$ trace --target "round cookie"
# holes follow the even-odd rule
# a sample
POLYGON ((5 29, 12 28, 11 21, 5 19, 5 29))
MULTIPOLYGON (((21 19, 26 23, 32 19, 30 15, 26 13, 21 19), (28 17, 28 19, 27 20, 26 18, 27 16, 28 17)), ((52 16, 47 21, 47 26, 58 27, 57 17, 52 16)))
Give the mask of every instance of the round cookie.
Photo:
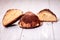
POLYGON ((39 26, 40 24, 41 26, 39 18, 34 14, 33 13, 28 11, 28 12, 25 13, 21 18, 19 22, 20 23, 18 23, 21 28, 34 28, 39 26))

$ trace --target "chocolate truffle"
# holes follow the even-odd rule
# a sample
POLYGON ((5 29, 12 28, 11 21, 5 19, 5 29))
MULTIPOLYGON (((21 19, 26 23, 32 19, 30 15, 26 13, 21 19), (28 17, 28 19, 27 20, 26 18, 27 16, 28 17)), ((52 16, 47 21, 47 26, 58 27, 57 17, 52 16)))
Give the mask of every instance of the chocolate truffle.
POLYGON ((21 18, 19 22, 20 23, 18 23, 21 28, 34 28, 39 26, 40 25, 40 21, 38 17, 33 13, 28 11, 28 12, 25 13, 21 18))

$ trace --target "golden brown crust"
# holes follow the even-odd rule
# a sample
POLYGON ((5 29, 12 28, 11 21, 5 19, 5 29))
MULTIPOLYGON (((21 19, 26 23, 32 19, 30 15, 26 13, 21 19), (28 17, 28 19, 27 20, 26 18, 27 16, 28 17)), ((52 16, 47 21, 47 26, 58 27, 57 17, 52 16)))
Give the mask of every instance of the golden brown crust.
POLYGON ((40 23, 39 19, 36 15, 31 12, 27 12, 23 15, 25 16, 22 16, 19 22, 20 23, 18 23, 21 28, 29 28, 27 29, 31 28, 34 28, 40 25, 40 23))
POLYGON ((12 24, 15 23, 19 18, 20 20, 20 18, 22 15, 23 13, 21 12, 23 11, 19 12, 21 10, 16 9, 11 9, 7 10, 7 11, 3 18, 2 22, 3 26, 7 27, 12 24), (9 19, 12 18, 8 16, 11 15, 12 15, 13 19, 12 17, 13 20, 9 19), (5 21, 6 19, 6 24, 4 23, 5 21), (17 16, 15 15, 16 13, 17 15, 17 16), (18 14, 19 14, 20 15, 18 15, 18 14), (16 17, 13 17, 14 16, 16 17), (7 17, 8 17, 8 18, 7 19, 7 17), (9 20, 11 21, 8 21, 9 20))
MULTIPOLYGON (((51 10, 48 9, 44 9, 42 10, 38 13, 38 16, 41 22, 42 21, 42 22, 57 22, 57 18, 56 15, 51 10), (48 17, 49 14, 53 15, 55 17, 56 20, 49 20, 48 18, 47 20, 44 20, 45 19, 48 17), (41 14, 43 14, 46 13, 47 15, 46 18, 43 19, 43 15, 42 18, 40 18, 41 17, 41 14), (43 19, 43 20, 40 19, 43 19)), ((50 17, 52 17, 50 16, 50 17)))
POLYGON ((49 9, 44 9, 39 12, 40 13, 44 11, 47 11, 51 13, 52 14, 57 18, 55 14, 49 9))

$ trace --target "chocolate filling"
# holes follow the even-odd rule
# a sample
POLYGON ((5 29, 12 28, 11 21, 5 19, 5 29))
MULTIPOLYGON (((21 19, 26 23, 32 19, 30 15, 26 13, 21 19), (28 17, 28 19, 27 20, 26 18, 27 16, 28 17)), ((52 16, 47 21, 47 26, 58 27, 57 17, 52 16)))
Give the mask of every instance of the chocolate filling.
POLYGON ((25 15, 21 18, 21 22, 22 21, 26 23, 37 22, 38 24, 39 20, 38 17, 34 14, 30 12, 27 12, 26 15, 25 15))

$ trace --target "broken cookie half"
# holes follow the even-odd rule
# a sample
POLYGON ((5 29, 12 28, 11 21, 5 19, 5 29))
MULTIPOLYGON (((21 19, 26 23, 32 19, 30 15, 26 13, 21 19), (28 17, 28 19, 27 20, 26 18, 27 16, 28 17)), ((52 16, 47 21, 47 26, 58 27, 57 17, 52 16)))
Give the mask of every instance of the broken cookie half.
POLYGON ((19 22, 20 23, 18 23, 21 28, 34 28, 40 25, 41 25, 39 18, 34 14, 33 13, 28 11, 28 12, 25 13, 21 18, 19 22))
POLYGON ((40 21, 45 22, 56 22, 57 21, 57 17, 56 16, 51 10, 47 9, 44 9, 40 11, 37 15, 40 21))
POLYGON ((16 9, 9 9, 6 13, 3 18, 2 23, 5 27, 12 24, 18 20, 19 18, 20 20, 20 16, 24 13, 20 10, 16 9))

